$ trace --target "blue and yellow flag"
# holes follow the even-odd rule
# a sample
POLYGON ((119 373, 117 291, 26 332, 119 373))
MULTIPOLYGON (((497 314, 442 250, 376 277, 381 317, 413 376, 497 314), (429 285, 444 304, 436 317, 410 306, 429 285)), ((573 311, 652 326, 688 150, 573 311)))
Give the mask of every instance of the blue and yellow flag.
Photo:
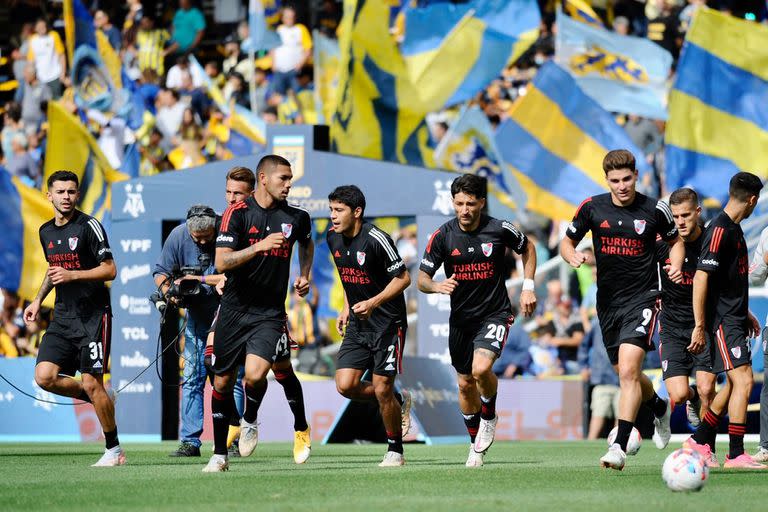
POLYGON ((637 166, 641 174, 650 171, 643 155, 609 113, 583 92, 568 73, 552 62, 547 62, 539 71, 524 96, 517 100, 509 112, 509 118, 500 125, 496 133, 496 144, 504 162, 519 182, 527 196, 527 208, 546 217, 563 220, 571 219, 577 206, 587 197, 608 191, 601 163, 605 154, 612 149, 628 149, 636 156, 637 166))
MULTIPOLYGON (((585 24, 598 28, 604 28, 604 24, 592 7, 586 0, 563 0, 562 5, 566 13, 573 19, 585 24)), ((559 28, 559 19, 558 21, 558 30, 559 28)))
POLYGON ((520 217, 526 205, 526 196, 517 180, 503 162, 496 144, 492 126, 485 113, 477 105, 468 107, 464 106, 456 119, 435 150, 435 164, 440 167, 462 173, 477 174, 488 178, 489 186, 489 202, 496 200, 504 207, 518 211, 517 216, 520 217))
POLYGON ((405 37, 401 49, 410 79, 416 87, 422 100, 439 103, 441 107, 457 104, 473 97, 499 75, 508 63, 514 61, 536 41, 541 20, 536 0, 473 0, 465 3, 449 4, 443 3, 420 8, 407 8, 405 12, 405 37))
POLYGON ((336 99, 339 80, 339 66, 340 54, 338 41, 327 37, 318 31, 313 31, 313 57, 316 111, 318 112, 318 119, 321 124, 330 122, 336 106, 336 99))
POLYGON ((379 0, 345 0, 341 27, 339 93, 330 132, 332 150, 344 154, 431 167, 433 151, 424 115, 441 108, 447 98, 426 98, 410 80, 404 61, 395 43, 389 36, 389 7, 379 0))
MULTIPOLYGON (((24 299, 31 300, 35 297, 47 270, 47 264, 42 252, 39 236, 39 227, 53 217, 53 209, 46 197, 40 190, 25 185, 0 166, 0 194, 4 198, 0 203, 0 231, 4 234, 0 239, 0 288, 15 291, 24 299)), ((54 295, 52 292, 44 303, 48 307, 53 307, 54 295)))
POLYGON ((102 221, 111 208, 111 184, 128 178, 128 176, 112 168, 93 137, 79 119, 67 112, 61 104, 52 101, 48 103, 48 118, 49 130, 47 138, 44 177, 44 181, 56 170, 67 170, 76 173, 80 180, 80 210, 102 221))
POLYGON ((728 196, 728 183, 731 176, 741 170, 755 173, 763 179, 768 178, 768 54, 768 27, 729 16, 710 9, 703 8, 698 10, 688 31, 678 67, 678 75, 669 99, 669 120, 666 130, 666 173, 667 187, 671 190, 683 186, 692 186, 703 196, 725 201, 728 196))
POLYGON ((555 59, 558 64, 572 74, 583 91, 608 111, 634 114, 655 119, 666 119, 666 80, 669 75, 672 62, 672 54, 648 39, 621 35, 599 28, 575 21, 559 12, 557 19, 556 50, 555 59))

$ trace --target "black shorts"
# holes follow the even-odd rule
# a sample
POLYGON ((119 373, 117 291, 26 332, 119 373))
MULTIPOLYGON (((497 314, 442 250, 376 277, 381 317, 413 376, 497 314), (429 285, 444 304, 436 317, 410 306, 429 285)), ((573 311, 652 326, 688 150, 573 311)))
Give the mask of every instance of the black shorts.
POLYGON ((713 371, 717 373, 734 369, 747 364, 751 364, 751 343, 747 336, 747 331, 745 327, 731 326, 725 326, 721 324, 709 337, 708 341, 712 355, 713 367, 713 371))
POLYGON ((106 372, 109 359, 109 352, 111 344, 111 333, 112 321, 111 312, 108 308, 101 314, 88 317, 74 318, 54 318, 43 336, 38 352, 37 363, 44 362, 50 362, 59 366, 64 375, 73 375, 77 372, 92 374, 102 374, 106 372))
POLYGON ((602 308, 598 306, 597 313, 605 347, 612 365, 618 364, 619 345, 625 343, 637 346, 643 349, 647 352, 655 348, 652 339, 659 311, 658 301, 654 298, 631 306, 602 308))
POLYGON ((666 326, 662 326, 660 330, 660 340, 659 353, 661 361, 663 374, 663 380, 673 377, 682 376, 688 377, 693 373, 701 371, 713 373, 711 355, 708 345, 700 354, 693 354, 685 348, 690 344, 692 328, 684 329, 666 326))
POLYGON ((506 342, 509 330, 514 321, 514 317, 510 314, 500 314, 478 322, 470 322, 460 326, 451 325, 449 331, 449 349, 452 365, 458 374, 467 375, 472 374, 472 365, 475 349, 485 349, 491 351, 498 357, 501 353, 506 342))
POLYGON ((278 317, 242 312, 222 306, 219 311, 217 322, 217 328, 214 332, 214 350, 212 360, 214 373, 219 375, 228 373, 240 365, 244 365, 246 355, 253 354, 273 363, 283 361, 290 358, 290 343, 287 331, 285 316, 278 317))
POLYGON ((407 324, 403 321, 394 323, 382 332, 374 331, 358 331, 352 324, 348 324, 337 358, 337 369, 352 369, 363 370, 372 368, 375 375, 394 376, 402 372, 402 358, 405 342, 407 324))

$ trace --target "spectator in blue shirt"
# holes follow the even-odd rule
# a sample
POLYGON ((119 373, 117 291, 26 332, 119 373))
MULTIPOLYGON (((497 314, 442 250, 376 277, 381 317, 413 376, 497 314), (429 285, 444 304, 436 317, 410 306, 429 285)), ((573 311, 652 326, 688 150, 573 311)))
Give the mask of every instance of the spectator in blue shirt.
POLYGON ((180 0, 179 5, 179 9, 174 16, 172 23, 172 28, 171 45, 165 51, 165 56, 176 52, 181 53, 188 52, 194 49, 198 46, 202 39, 206 25, 205 18, 200 10, 191 6, 191 0, 180 0))
POLYGON ((97 10, 94 15, 93 21, 94 23, 94 27, 103 32, 106 36, 110 44, 116 53, 120 51, 122 44, 122 35, 120 30, 112 24, 108 15, 104 10, 97 10))
POLYGON ((494 362, 493 371, 499 378, 513 378, 518 375, 521 375, 527 372, 531 362, 531 357, 529 351, 531 343, 529 336, 517 320, 509 329, 507 339, 502 352, 498 359, 494 362))
POLYGON ((203 275, 188 275, 176 280, 177 285, 181 280, 195 280, 200 282, 201 294, 185 302, 187 318, 183 356, 184 361, 181 412, 181 443, 178 449, 169 455, 177 457, 199 457, 204 414, 204 391, 206 372, 204 363, 206 339, 218 305, 218 295, 214 288, 224 277, 220 274, 215 274, 214 259, 218 219, 212 209, 204 205, 195 205, 189 209, 185 223, 173 229, 165 242, 160 259, 157 263, 153 274, 156 285, 164 291, 168 290, 171 276, 181 268, 189 266, 200 267, 203 275))

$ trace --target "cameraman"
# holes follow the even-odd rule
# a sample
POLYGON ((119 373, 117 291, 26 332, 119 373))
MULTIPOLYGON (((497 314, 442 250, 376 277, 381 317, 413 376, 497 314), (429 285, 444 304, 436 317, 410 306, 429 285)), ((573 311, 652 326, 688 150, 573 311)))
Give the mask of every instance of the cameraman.
POLYGON ((187 320, 183 355, 184 361, 181 413, 181 442, 177 450, 169 455, 175 457, 200 457, 200 438, 203 428, 204 400, 204 389, 206 374, 204 363, 205 341, 220 299, 214 288, 224 277, 214 271, 215 242, 219 220, 212 208, 204 205, 194 205, 188 211, 185 223, 174 228, 164 244, 161 256, 155 267, 153 275, 155 283, 164 296, 166 304, 186 308, 187 320))

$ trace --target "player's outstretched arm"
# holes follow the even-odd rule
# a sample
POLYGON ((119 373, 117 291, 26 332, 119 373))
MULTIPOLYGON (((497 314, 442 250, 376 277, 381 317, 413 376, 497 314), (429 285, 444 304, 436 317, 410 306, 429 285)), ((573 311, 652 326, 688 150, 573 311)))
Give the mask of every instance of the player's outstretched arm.
POLYGON ((417 285, 420 291, 424 293, 440 293, 450 295, 458 284, 458 281, 452 276, 443 281, 434 281, 432 277, 421 269, 417 279, 417 285))
POLYGON ((709 273, 702 270, 697 270, 694 276, 693 285, 693 305, 695 325, 691 337, 691 342, 687 348, 688 351, 695 354, 699 353, 705 348, 705 312, 709 273))
POLYGON ((224 273, 233 270, 246 263, 256 256, 258 253, 280 248, 286 240, 282 233, 273 233, 256 243, 246 248, 237 251, 228 247, 216 247, 215 264, 218 273, 224 273))
POLYGON ((520 304, 521 310, 524 316, 529 317, 534 313, 536 306, 535 285, 534 280, 537 263, 537 259, 535 245, 529 240, 523 253, 522 258, 524 273, 524 281, 520 297, 520 304))
POLYGON ((560 255, 566 262, 574 268, 579 268, 586 260, 586 256, 582 252, 575 250, 578 242, 566 236, 563 239, 560 244, 560 255))
POLYGON ((359 302, 353 305, 351 309, 358 318, 366 319, 370 317, 374 310, 383 304, 391 300, 400 294, 411 284, 410 273, 406 270, 399 275, 393 278, 381 292, 373 297, 364 301, 359 302))
POLYGON ((54 286, 74 281, 88 281, 105 282, 113 280, 117 274, 116 266, 114 260, 109 259, 101 262, 97 267, 86 270, 68 270, 61 267, 57 267, 53 266, 49 267, 47 274, 54 286))
POLYGON ((310 275, 314 252, 314 242, 310 239, 303 243, 299 243, 298 256, 299 260, 300 274, 294 283, 294 287, 302 298, 309 293, 310 287, 310 275))
POLYGON ((670 280, 675 283, 681 283, 683 278, 682 268, 685 258, 685 246, 682 238, 679 237, 674 240, 669 242, 670 244, 670 253, 669 255, 670 263, 667 270, 670 280))

